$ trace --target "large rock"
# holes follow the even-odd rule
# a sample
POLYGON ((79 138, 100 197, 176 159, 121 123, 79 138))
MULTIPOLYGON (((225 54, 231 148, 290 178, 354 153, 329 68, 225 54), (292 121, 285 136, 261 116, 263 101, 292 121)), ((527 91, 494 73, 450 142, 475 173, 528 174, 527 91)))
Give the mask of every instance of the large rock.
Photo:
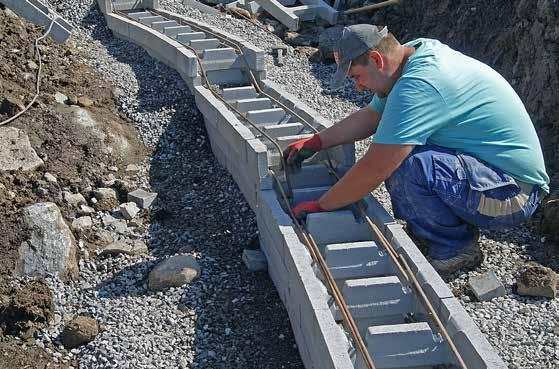
POLYGON ((555 298, 557 293, 558 277, 556 273, 551 269, 535 263, 531 263, 526 266, 516 278, 517 294, 527 296, 548 297, 555 298))
POLYGON ((193 257, 185 255, 178 255, 169 258, 156 265, 149 275, 148 280, 148 285, 151 290, 157 291, 166 289, 170 287, 177 287, 189 283, 198 278, 200 272, 200 268, 197 262, 193 257))
POLYGON ((33 170, 44 163, 43 162, 32 148, 28 137, 23 130, 11 127, 0 128, 0 171, 20 170, 27 171, 33 170))
POLYGON ((325 29, 319 36, 319 43, 318 48, 320 52, 322 59, 323 63, 330 63, 334 62, 333 52, 337 42, 341 37, 344 26, 340 25, 336 25, 336 26, 325 29))
POLYGON ((57 274, 64 279, 77 277, 78 271, 76 243, 71 231, 63 219, 59 209, 54 203, 38 203, 23 209, 24 221, 30 230, 31 238, 20 245, 17 267, 18 275, 36 275, 57 274))
POLYGON ((104 211, 109 211, 117 207, 119 204, 115 190, 111 188, 99 188, 94 191, 93 195, 97 202, 93 205, 97 210, 104 211))
POLYGON ((65 348, 70 349, 86 344, 94 340, 99 332, 99 327, 97 322, 92 318, 84 316, 79 316, 68 323, 60 336, 61 341, 65 348))

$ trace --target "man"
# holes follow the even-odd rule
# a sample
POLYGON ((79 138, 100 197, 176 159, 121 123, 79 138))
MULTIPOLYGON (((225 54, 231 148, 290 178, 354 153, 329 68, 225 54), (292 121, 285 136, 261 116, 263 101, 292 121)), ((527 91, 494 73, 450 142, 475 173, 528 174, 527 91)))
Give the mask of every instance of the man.
POLYGON ((412 235, 428 248, 428 260, 442 274, 477 265, 483 258, 478 246, 479 228, 498 229, 519 225, 533 214, 543 196, 549 191, 543 156, 535 130, 523 103, 505 79, 487 65, 462 54, 435 40, 421 38, 402 45, 385 28, 363 24, 346 27, 336 48, 337 71, 332 81, 332 88, 338 88, 349 75, 358 90, 368 89, 376 93, 369 105, 355 112, 335 125, 309 138, 291 144, 284 153, 290 166, 296 167, 319 150, 373 136, 372 143, 364 157, 355 164, 343 178, 318 200, 304 202, 295 206, 294 213, 301 218, 305 213, 335 210, 358 201, 384 181, 391 197, 395 217, 405 220, 412 235))

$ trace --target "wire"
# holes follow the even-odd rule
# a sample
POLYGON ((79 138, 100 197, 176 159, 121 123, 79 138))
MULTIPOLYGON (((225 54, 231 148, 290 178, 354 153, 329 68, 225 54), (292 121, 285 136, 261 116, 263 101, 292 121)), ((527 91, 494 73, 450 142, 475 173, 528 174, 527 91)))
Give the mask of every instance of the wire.
POLYGON ((40 93, 40 83, 41 77, 42 63, 41 56, 39 48, 39 42, 46 38, 50 32, 54 23, 55 23, 56 16, 52 18, 50 23, 45 33, 40 37, 36 39, 34 44, 38 62, 39 66, 37 71, 36 78, 35 94, 32 100, 24 109, 13 116, 4 121, 0 122, 0 126, 5 125, 13 121, 26 112, 35 102, 40 93))

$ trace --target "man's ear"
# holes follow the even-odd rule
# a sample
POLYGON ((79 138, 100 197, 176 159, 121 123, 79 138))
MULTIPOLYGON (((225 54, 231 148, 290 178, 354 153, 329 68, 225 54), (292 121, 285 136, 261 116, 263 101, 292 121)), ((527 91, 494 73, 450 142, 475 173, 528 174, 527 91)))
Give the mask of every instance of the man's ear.
POLYGON ((383 55, 379 52, 375 50, 370 50, 369 53, 369 62, 374 62, 378 70, 382 70, 384 66, 385 63, 383 55))

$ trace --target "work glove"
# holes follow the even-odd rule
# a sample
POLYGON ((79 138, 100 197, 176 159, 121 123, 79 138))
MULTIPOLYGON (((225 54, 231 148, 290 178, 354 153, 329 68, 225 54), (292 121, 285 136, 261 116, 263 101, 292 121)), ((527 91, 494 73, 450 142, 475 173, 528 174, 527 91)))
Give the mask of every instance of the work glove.
POLYGON ((306 218, 307 214, 312 213, 321 212, 325 211, 320 205, 318 201, 319 200, 312 200, 310 201, 305 201, 298 204, 293 210, 295 217, 301 220, 305 218, 306 218))
POLYGON ((284 150, 283 155, 287 163, 287 166, 292 168, 296 170, 299 170, 303 161, 309 158, 322 149, 322 143, 320 138, 318 134, 314 134, 313 136, 293 142, 284 150))

